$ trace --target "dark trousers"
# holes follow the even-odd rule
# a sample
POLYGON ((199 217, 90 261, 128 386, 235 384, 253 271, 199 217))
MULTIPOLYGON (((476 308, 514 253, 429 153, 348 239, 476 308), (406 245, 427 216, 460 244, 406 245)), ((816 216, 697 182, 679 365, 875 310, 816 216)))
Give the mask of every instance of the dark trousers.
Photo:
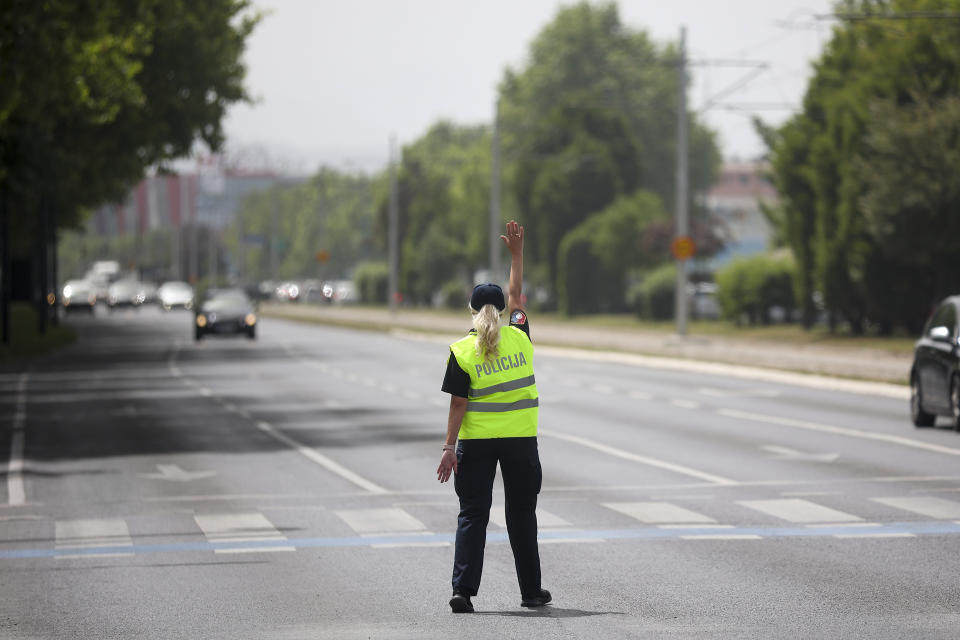
POLYGON ((505 493, 505 511, 508 534, 514 557, 518 580, 522 596, 536 596, 541 588, 541 576, 537 537, 536 504, 542 480, 536 437, 466 440, 461 440, 457 447, 458 470, 455 476, 455 487, 460 503, 452 583, 454 590, 472 596, 476 594, 480 585, 487 527, 497 463, 500 464, 505 493))

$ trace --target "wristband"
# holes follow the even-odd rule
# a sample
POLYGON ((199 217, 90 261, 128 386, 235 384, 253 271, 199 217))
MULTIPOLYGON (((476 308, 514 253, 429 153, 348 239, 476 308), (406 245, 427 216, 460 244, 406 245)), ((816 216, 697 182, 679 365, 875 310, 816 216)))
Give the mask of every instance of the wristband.
POLYGON ((445 444, 441 447, 443 451, 448 451, 455 452, 456 445, 452 444, 445 444))

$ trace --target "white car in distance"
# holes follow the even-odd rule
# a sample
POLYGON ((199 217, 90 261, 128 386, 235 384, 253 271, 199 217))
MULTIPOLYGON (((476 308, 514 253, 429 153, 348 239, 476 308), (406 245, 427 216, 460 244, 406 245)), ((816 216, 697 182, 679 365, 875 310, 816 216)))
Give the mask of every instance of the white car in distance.
POLYGON ((166 311, 176 308, 180 308, 189 310, 193 308, 194 291, 191 285, 185 282, 177 281, 170 281, 162 284, 157 291, 157 296, 162 308, 166 311))

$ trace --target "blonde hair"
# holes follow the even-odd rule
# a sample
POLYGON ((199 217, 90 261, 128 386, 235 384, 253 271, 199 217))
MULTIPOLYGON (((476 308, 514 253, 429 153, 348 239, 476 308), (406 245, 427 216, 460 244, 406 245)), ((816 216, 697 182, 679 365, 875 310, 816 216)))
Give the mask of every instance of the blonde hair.
POLYGON ((473 312, 473 323, 477 332, 476 351, 479 356, 488 361, 498 357, 498 347, 501 335, 500 328, 500 313, 493 304, 486 304, 478 311, 473 312))

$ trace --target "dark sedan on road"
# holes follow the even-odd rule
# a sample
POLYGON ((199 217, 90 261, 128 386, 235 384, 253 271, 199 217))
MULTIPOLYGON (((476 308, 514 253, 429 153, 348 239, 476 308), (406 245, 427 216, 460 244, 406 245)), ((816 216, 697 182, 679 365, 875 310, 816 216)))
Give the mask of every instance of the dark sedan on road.
POLYGON ((241 289, 217 289, 208 291, 196 312, 195 319, 195 340, 200 340, 207 334, 244 334, 250 339, 256 339, 256 318, 254 305, 241 289))
POLYGON ((944 300, 929 319, 920 338, 916 343, 913 363, 910 375, 911 394, 910 403, 911 417, 915 426, 932 426, 937 415, 950 416, 956 429, 960 429, 960 335, 958 331, 958 309, 960 305, 960 296, 954 296, 944 300))

